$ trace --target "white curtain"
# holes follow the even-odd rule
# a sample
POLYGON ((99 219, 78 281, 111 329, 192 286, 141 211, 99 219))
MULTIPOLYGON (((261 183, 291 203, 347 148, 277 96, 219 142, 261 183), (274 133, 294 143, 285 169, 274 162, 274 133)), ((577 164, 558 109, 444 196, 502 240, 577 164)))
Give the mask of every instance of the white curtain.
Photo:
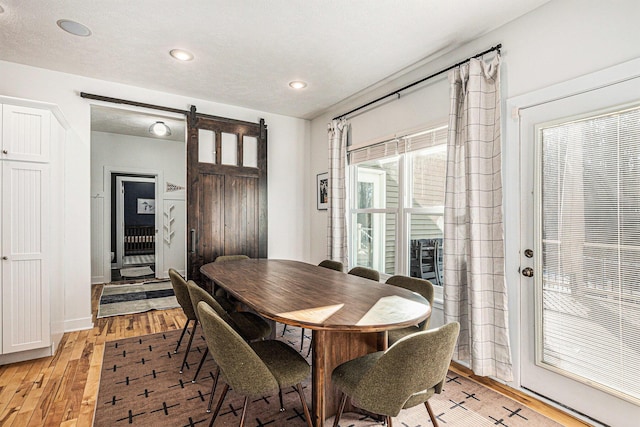
POLYGON ((342 262, 344 266, 348 266, 347 238, 346 197, 346 162, 347 138, 349 123, 344 119, 332 121, 328 126, 329 152, 329 174, 328 229, 327 258, 333 260, 342 262))
POLYGON ((508 329, 507 297, 504 273, 504 248, 502 210, 501 149, 499 73, 500 59, 498 55, 490 64, 474 59, 449 73, 451 100, 448 135, 444 244, 444 299, 445 321, 460 321, 461 329, 454 359, 468 361, 475 374, 482 376, 493 376, 506 381, 512 381, 512 368, 508 329))

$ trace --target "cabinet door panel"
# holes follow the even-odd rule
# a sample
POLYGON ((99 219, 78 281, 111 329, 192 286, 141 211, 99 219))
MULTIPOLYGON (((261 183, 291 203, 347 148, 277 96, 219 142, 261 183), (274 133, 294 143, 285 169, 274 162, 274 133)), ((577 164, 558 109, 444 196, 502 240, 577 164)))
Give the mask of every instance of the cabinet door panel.
POLYGON ((49 166, 45 164, 17 162, 5 162, 2 166, 2 321, 3 328, 2 353, 9 353, 45 347, 50 345, 49 300, 49 290, 46 264, 47 262, 48 228, 43 225, 49 215, 49 200, 46 186, 49 181, 49 166))
POLYGON ((3 105, 3 112, 2 141, 2 159, 38 162, 49 162, 50 133, 51 129, 50 119, 51 115, 50 111, 42 110, 26 107, 7 105, 3 105))

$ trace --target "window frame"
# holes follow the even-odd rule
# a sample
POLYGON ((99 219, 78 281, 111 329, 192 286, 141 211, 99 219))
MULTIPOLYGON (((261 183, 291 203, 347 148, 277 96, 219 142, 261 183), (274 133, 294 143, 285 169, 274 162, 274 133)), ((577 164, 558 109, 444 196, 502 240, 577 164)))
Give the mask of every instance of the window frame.
MULTIPOLYGON (((444 215, 444 210, 435 212, 433 207, 415 208, 412 203, 413 175, 413 164, 415 156, 442 145, 446 146, 446 140, 430 146, 406 150, 377 158, 365 159, 355 163, 349 162, 347 166, 348 186, 347 196, 348 238, 349 269, 357 266, 356 239, 356 216, 362 213, 395 215, 396 219, 394 244, 395 243, 394 275, 410 276, 410 235, 411 215, 418 214, 424 214, 431 215, 435 214, 444 215), (372 161, 386 160, 397 158, 398 166, 398 206, 391 208, 358 208, 358 167, 372 161)), ((431 126, 411 135, 407 135, 400 138, 408 139, 412 136, 441 130, 446 124, 441 123, 436 126, 431 126)), ((436 293, 436 299, 442 299, 442 286, 432 282, 436 293)), ((383 271, 379 271, 382 282, 392 276, 383 271)), ((359 150, 367 147, 361 145, 353 150, 359 150)), ((408 144, 406 142, 402 144, 402 148, 406 148, 408 144)), ((391 141, 385 141, 377 144, 383 144, 391 141)))

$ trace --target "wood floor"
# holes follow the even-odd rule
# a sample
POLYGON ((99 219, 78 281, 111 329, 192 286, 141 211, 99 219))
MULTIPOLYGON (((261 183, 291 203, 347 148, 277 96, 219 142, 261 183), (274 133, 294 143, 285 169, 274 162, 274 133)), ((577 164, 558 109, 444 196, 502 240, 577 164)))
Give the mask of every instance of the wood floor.
MULTIPOLYGON (((66 333, 55 356, 8 365, 0 366, 0 427, 47 426, 91 426, 97 396, 105 342, 123 338, 182 328, 185 319, 180 309, 147 312, 139 314, 96 319, 97 303, 103 285, 93 285, 92 290, 92 304, 94 316, 94 328, 90 330, 66 333)), ((517 391, 487 379, 475 377, 461 366, 451 367, 462 375, 468 376, 503 394, 526 405, 566 426, 583 426, 587 425, 558 410, 517 391)))

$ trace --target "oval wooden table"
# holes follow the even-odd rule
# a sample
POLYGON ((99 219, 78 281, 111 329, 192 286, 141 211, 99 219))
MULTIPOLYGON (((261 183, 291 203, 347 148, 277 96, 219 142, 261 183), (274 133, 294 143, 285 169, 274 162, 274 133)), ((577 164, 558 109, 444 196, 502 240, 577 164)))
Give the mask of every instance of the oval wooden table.
POLYGON ((311 329, 313 338, 312 375, 312 404, 314 425, 322 427, 326 418, 336 413, 340 396, 331 383, 331 372, 339 364, 365 354, 386 348, 388 330, 417 324, 428 317, 432 311, 428 301, 421 296, 408 290, 302 262, 287 260, 252 259, 234 262, 205 264, 200 268, 201 272, 240 301, 266 318, 286 324, 311 329))

